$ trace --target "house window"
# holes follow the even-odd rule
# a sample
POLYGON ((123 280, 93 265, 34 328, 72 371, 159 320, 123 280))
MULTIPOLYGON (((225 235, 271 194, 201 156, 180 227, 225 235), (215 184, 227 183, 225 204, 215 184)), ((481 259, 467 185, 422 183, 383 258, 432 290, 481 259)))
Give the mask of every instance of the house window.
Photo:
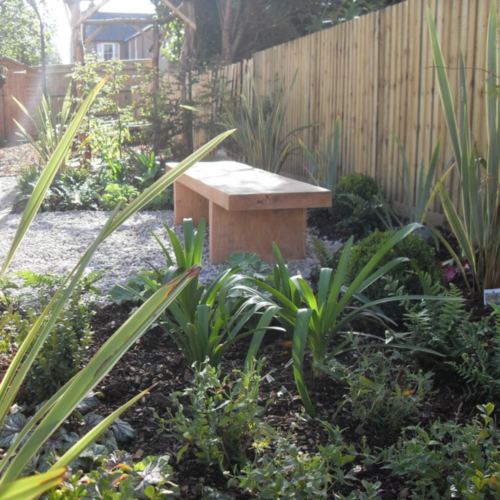
POLYGON ((102 60, 107 61, 111 59, 120 59, 120 47, 118 43, 98 43, 97 48, 98 60, 102 60))

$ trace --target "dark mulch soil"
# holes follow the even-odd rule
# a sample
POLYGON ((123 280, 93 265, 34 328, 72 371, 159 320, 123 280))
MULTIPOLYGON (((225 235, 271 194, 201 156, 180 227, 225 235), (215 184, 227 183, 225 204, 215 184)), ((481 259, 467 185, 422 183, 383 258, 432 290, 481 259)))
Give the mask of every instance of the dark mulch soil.
MULTIPOLYGON (((191 379, 191 373, 184 358, 170 338, 166 337, 159 328, 146 333, 125 355, 99 388, 103 394, 100 410, 103 414, 108 414, 123 404, 140 391, 155 384, 153 391, 122 416, 138 431, 138 438, 127 444, 126 449, 137 459, 150 455, 171 454, 174 458, 184 444, 159 432, 160 424, 153 414, 168 417, 167 408, 171 406, 169 395, 186 387, 191 379)), ((306 419, 296 390, 291 367, 286 367, 292 354, 279 343, 280 338, 271 338, 261 349, 260 354, 266 358, 265 370, 272 371, 273 382, 262 382, 261 393, 262 402, 273 399, 264 418, 272 427, 281 429, 285 435, 292 430, 298 445, 305 451, 315 452, 318 445, 328 442, 326 432, 317 420, 306 419)), ((397 441, 400 432, 383 432, 364 427, 350 418, 347 409, 338 411, 346 392, 346 386, 330 377, 318 382, 310 379, 306 382, 314 405, 318 412, 318 418, 342 429, 345 442, 360 450, 364 437, 373 452, 391 445, 397 441)), ((446 374, 435 374, 435 393, 425 402, 420 416, 407 420, 406 425, 428 425, 437 420, 453 420, 461 423, 470 421, 477 412, 475 405, 463 405, 456 380, 446 374)), ((179 465, 173 460, 176 481, 182 489, 182 498, 191 499, 201 498, 202 485, 206 485, 224 492, 231 498, 251 498, 235 487, 228 487, 228 481, 216 467, 207 468, 195 461, 194 452, 190 451, 184 455, 179 465)), ((99 310, 93 318, 94 337, 89 356, 128 318, 131 305, 109 305, 99 310)), ((378 467, 365 467, 360 460, 352 464, 352 473, 361 479, 373 482, 381 481, 380 496, 385 499, 397 499, 405 487, 401 480, 378 467)), ((308 224, 316 227, 320 235, 332 240, 346 240, 352 233, 338 224, 328 224, 328 219, 319 211, 311 211, 308 224)), ((249 344, 242 342, 234 347, 223 359, 223 372, 228 373, 233 369, 241 369, 249 344)), ((455 282, 465 293, 470 307, 477 318, 490 313, 477 298, 469 295, 459 276, 455 282)), ((344 488, 343 494, 349 494, 348 488, 344 488)), ((439 255, 442 260, 449 257, 439 255)))
MULTIPOLYGON (((172 454, 173 458, 184 444, 159 432, 160 426, 155 414, 167 417, 171 393, 183 390, 190 382, 192 376, 185 360, 174 343, 157 328, 146 333, 124 356, 98 388, 103 394, 98 412, 108 415, 141 391, 154 385, 153 390, 121 417, 138 430, 138 437, 124 447, 137 460, 150 455, 172 454)), ((273 382, 263 381, 261 388, 262 403, 272 398, 264 418, 266 422, 286 435, 293 430, 297 444, 305 451, 313 452, 329 438, 318 420, 306 419, 294 382, 292 368, 288 364, 291 354, 276 337, 266 339, 259 354, 266 358, 264 373, 272 371, 273 382)), ((339 408, 345 397, 346 386, 330 377, 318 382, 309 378, 306 382, 313 403, 318 412, 318 418, 342 429, 345 442, 361 451, 364 438, 374 453, 395 443, 399 436, 399 432, 382 432, 353 420, 349 416, 348 408, 339 408)), ((445 374, 435 374, 435 392, 424 404, 420 416, 406 420, 405 425, 419 424, 426 426, 437 420, 452 420, 462 423, 469 422, 477 413, 476 406, 462 403, 456 380, 445 374)), ((234 486, 228 486, 228 480, 216 467, 208 468, 199 464, 195 459, 193 451, 188 451, 178 465, 174 458, 175 482, 180 486, 183 499, 202 499, 202 485, 209 486, 225 493, 228 498, 243 499, 252 498, 234 486)), ((113 304, 100 308, 92 318, 92 327, 95 333, 89 351, 89 357, 127 320, 133 306, 113 304)), ((353 474, 361 480, 383 483, 378 494, 384 499, 399 499, 405 487, 400 477, 390 477, 388 472, 378 467, 363 466, 360 458, 351 465, 353 474)), ((234 369, 242 369, 249 343, 240 342, 223 359, 223 373, 229 373, 234 369)), ((319 234, 334 239, 346 239, 342 228, 330 229, 323 219, 319 234)), ((468 296, 469 304, 479 316, 490 313, 475 298, 468 296)), ((339 487, 343 494, 349 494, 349 487, 339 487)))
MULTIPOLYGON (((165 336, 161 330, 156 329, 147 333, 125 355, 112 372, 99 387, 103 394, 100 412, 108 414, 123 404, 140 391, 156 384, 152 392, 124 414, 122 418, 128 421, 139 433, 138 437, 124 448, 137 459, 149 455, 170 454, 175 457, 183 443, 158 433, 159 423, 153 415, 168 416, 166 408, 171 406, 168 396, 173 392, 181 390, 189 384, 191 375, 185 360, 171 340, 165 336)), ((327 435, 318 421, 305 419, 300 399, 295 388, 291 367, 284 368, 290 359, 290 352, 274 339, 261 349, 261 353, 266 359, 265 370, 275 369, 272 374, 274 381, 262 383, 261 392, 262 401, 273 400, 263 419, 273 427, 281 429, 286 435, 292 429, 298 444, 306 451, 316 452, 317 445, 327 443, 327 435)), ((389 446, 397 441, 399 434, 378 432, 374 429, 366 428, 349 418, 347 411, 339 411, 336 417, 332 419, 344 397, 346 387, 333 379, 327 378, 318 383, 310 379, 307 383, 312 401, 318 412, 318 418, 342 429, 345 441, 360 450, 363 436, 373 451, 389 446)), ((438 419, 469 422, 477 411, 473 405, 465 406, 461 403, 459 390, 454 380, 437 376, 435 394, 423 405, 421 417, 407 420, 406 425, 421 424, 425 426, 438 419)), ((197 463, 192 453, 185 454, 180 464, 173 461, 177 484, 182 488, 183 498, 192 499, 201 498, 201 485, 207 485, 224 492, 231 498, 251 498, 234 487, 227 488, 227 480, 217 468, 207 468, 197 463)), ((94 338, 89 354, 93 353, 127 318, 131 308, 125 305, 109 305, 99 310, 93 318, 94 338)), ((379 493, 383 499, 396 499, 405 486, 398 478, 390 477, 387 472, 378 468, 368 468, 356 462, 352 466, 358 478, 374 482, 381 481, 382 487, 379 493)), ((233 369, 242 367, 248 346, 241 342, 224 358, 223 371, 227 374, 233 369)))
POLYGON ((354 235, 355 239, 359 238, 361 234, 351 227, 345 227, 341 221, 333 219, 330 209, 326 208, 318 208, 308 210, 308 225, 315 228, 320 239, 324 238, 330 241, 338 241, 345 242, 350 236, 354 235))

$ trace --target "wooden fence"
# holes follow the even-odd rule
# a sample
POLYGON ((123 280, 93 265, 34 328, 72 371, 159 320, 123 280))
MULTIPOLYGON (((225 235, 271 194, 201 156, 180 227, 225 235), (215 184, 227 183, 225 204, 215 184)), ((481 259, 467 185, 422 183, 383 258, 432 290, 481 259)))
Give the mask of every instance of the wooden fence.
MULTIPOLYGON (((382 186, 385 194, 396 208, 401 208, 404 198, 401 178, 402 160, 392 133, 396 134, 404 145, 414 178, 422 157, 427 165, 436 141, 441 138, 440 171, 452 156, 436 82, 426 16, 427 6, 435 20, 454 96, 458 100, 458 59, 461 51, 466 65, 472 127, 479 151, 486 152, 485 81, 489 77, 485 72, 487 22, 491 0, 408 0, 399 4, 309 36, 255 54, 252 60, 225 67, 223 71, 226 79, 232 82, 232 91, 237 94, 248 76, 253 73, 259 94, 266 94, 272 89, 276 75, 284 89, 290 89, 295 77, 295 82, 288 99, 287 132, 310 123, 318 126, 299 133, 305 143, 313 148, 332 136, 336 116, 341 118, 341 175, 355 171, 373 175, 382 186)), ((64 95, 69 80, 62 75, 70 68, 50 69, 49 78, 49 91, 60 98, 64 95)), ((294 156, 287 161, 282 173, 307 180, 307 166, 304 157, 294 156)), ((455 204, 459 205, 459 180, 455 171, 446 181, 450 195, 455 204)), ((213 75, 202 75, 193 90, 194 100, 203 90, 203 86, 213 75)), ((195 146, 203 144, 208 138, 204 130, 195 130, 195 146)), ((436 199, 432 208, 437 213, 443 212, 436 199)), ((206 117, 214 110, 207 108, 206 117)))
MULTIPOLYGON (((6 67, 7 84, 0 92, 0 138, 15 142, 17 129, 14 119, 23 125, 32 134, 36 133, 33 124, 14 101, 13 96, 25 106, 32 117, 41 103, 41 73, 40 68, 26 66, 6 58, 0 58, 0 65, 6 67)), ((66 65, 55 65, 47 66, 47 92, 55 112, 60 111, 65 96, 72 81, 69 77, 73 69, 73 64, 66 65)), ((148 60, 133 60, 123 61, 122 74, 128 77, 124 82, 124 87, 117 96, 118 104, 122 107, 132 104, 140 97, 131 90, 133 86, 138 85, 138 65, 151 67, 152 61, 148 60)))
POLYGON ((3 73, 7 80, 6 84, 0 91, 0 140, 14 140, 17 127, 14 121, 16 121, 25 127, 29 127, 29 121, 21 109, 14 101, 13 97, 23 104, 30 112, 35 111, 39 101, 39 92, 36 83, 39 77, 39 72, 35 69, 8 58, 0 58, 0 66, 4 67, 3 73))
MULTIPOLYGON (((341 119, 341 175, 355 171, 372 175, 382 186, 385 194, 397 209, 403 210, 402 159, 391 133, 396 134, 404 145, 414 177, 422 157, 427 164, 436 141, 441 137, 440 170, 444 168, 452 153, 436 82, 426 16, 428 6, 435 21, 454 96, 458 99, 458 59, 461 50, 467 70, 467 83, 474 135, 479 151, 486 152, 485 83, 488 76, 484 71, 488 13, 491 4, 490 0, 408 0, 402 3, 323 31, 255 54, 252 62, 226 68, 227 75, 241 75, 252 68, 259 94, 267 94, 272 87, 276 74, 284 89, 289 90, 295 77, 295 83, 289 95, 286 130, 290 131, 303 125, 315 123, 317 127, 299 133, 301 137, 311 148, 332 136, 336 115, 341 119)), ((282 173, 302 179, 308 178, 305 159, 295 155, 286 162, 282 173)), ((453 201, 459 205, 459 178, 454 172, 446 182, 453 201)), ((432 208, 435 212, 443 212, 437 199, 432 208)))
MULTIPOLYGON (((71 78, 69 78, 74 66, 72 63, 67 65, 60 65, 48 66, 47 73, 47 84, 48 92, 53 102, 56 106, 61 105, 71 83, 71 78)), ((123 87, 118 96, 118 103, 120 107, 130 106, 140 97, 130 90, 139 83, 138 65, 151 67, 152 62, 149 58, 145 60, 128 60, 122 61, 121 75, 127 76, 123 83, 123 87)))

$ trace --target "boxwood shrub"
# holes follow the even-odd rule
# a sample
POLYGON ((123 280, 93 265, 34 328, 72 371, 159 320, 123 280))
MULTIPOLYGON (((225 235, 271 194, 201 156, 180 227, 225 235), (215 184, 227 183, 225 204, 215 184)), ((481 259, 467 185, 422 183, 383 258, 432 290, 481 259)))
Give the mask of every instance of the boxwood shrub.
POLYGON ((357 233, 361 235, 367 235, 375 228, 380 227, 380 220, 376 213, 378 209, 375 197, 381 190, 379 184, 371 177, 367 175, 359 173, 351 173, 343 177, 338 184, 333 197, 332 207, 330 208, 330 212, 334 219, 339 222, 345 227, 351 227, 357 233))
POLYGON ((360 197, 366 200, 368 200, 374 196, 380 191, 380 187, 374 178, 364 174, 354 172, 342 177, 335 190, 336 194, 352 194, 360 197))

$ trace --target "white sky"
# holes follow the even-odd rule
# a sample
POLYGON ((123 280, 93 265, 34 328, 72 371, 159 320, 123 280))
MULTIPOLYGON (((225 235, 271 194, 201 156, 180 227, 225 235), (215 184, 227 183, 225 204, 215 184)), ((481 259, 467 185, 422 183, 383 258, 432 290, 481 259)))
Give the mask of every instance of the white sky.
MULTIPOLYGON (((70 27, 65 5, 63 0, 46 0, 48 10, 52 19, 54 19, 57 27, 57 32, 55 40, 56 45, 61 55, 62 63, 70 63, 70 27)), ((153 6, 149 0, 111 0, 99 10, 103 12, 132 13, 154 13, 155 11, 153 6)), ((85 1, 81 3, 81 11, 85 10, 91 2, 85 1)))

